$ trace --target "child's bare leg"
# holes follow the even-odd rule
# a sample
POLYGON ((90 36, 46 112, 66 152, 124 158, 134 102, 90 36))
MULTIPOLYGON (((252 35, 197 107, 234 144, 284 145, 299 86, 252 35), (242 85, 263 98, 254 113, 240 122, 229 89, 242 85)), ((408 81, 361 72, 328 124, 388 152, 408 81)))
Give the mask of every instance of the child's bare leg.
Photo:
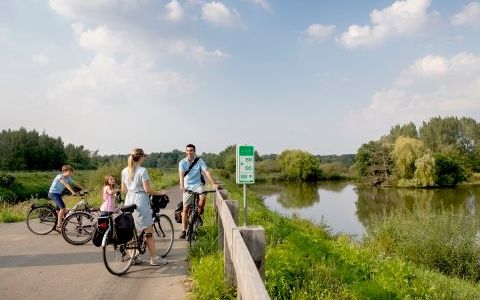
POLYGON ((61 210, 60 208, 58 215, 57 228, 61 228, 61 227, 63 220, 65 213, 66 215, 67 210, 66 208, 62 208, 61 210))

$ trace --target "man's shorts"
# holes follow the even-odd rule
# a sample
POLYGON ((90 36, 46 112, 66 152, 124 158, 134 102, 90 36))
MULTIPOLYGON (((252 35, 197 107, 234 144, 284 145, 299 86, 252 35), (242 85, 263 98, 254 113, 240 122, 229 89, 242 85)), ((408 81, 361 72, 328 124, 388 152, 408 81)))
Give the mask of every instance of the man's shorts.
MULTIPOLYGON (((194 199, 194 195, 187 192, 184 192, 183 195, 183 207, 185 208, 192 204, 194 199)), ((191 190, 194 192, 200 193, 204 192, 204 186, 202 185, 200 185, 191 190)))
POLYGON ((48 193, 48 197, 53 200, 56 204, 58 208, 62 209, 66 207, 61 194, 53 193, 48 193))

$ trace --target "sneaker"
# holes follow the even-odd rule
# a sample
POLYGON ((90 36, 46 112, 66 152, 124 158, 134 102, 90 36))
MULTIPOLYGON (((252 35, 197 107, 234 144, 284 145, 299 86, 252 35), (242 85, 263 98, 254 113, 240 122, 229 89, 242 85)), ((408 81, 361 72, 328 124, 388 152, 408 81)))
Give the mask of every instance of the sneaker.
POLYGON ((163 265, 168 264, 168 260, 164 258, 162 258, 158 256, 154 257, 153 256, 150 260, 150 265, 155 266, 163 265))
POLYGON ((186 235, 186 231, 182 231, 179 237, 181 239, 185 239, 186 235))

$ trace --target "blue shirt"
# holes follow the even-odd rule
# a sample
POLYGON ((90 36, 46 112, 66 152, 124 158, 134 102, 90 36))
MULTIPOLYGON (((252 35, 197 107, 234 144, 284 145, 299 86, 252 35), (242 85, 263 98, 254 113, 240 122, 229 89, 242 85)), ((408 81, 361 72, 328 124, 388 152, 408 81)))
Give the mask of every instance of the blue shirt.
MULTIPOLYGON (((201 173, 201 171, 206 171, 207 167, 205 163, 201 157, 197 162, 184 178, 184 188, 189 190, 193 190, 197 187, 201 185, 202 185, 200 177, 201 173)), ((191 164, 186 157, 179 162, 179 171, 183 172, 185 173, 189 168, 191 164)))
POLYGON ((64 179, 62 180, 69 184, 73 184, 75 182, 74 181, 69 175, 68 177, 63 175, 64 174, 58 174, 53 181, 51 186, 49 190, 49 193, 63 194, 62 193, 65 188, 65 185, 59 180, 64 179))

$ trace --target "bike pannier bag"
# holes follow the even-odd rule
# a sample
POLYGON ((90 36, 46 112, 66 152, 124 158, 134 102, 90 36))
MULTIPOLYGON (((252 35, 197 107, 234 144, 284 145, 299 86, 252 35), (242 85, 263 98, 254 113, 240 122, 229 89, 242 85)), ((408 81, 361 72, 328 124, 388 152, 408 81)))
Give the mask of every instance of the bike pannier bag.
POLYGON ((181 214, 183 209, 183 201, 182 201, 177 204, 177 208, 174 212, 175 221, 178 223, 182 223, 182 218, 181 214))
POLYGON ((113 234, 112 239, 116 244, 124 244, 130 241, 133 237, 133 231, 135 227, 134 221, 133 217, 131 213, 123 213, 119 215, 114 219, 114 230, 113 234))
POLYGON ((105 217, 99 217, 96 222, 92 234, 92 242, 96 247, 100 247, 105 233, 109 226, 109 217, 107 216, 105 217))
POLYGON ((157 212, 161 209, 164 209, 167 205, 169 203, 169 199, 167 195, 151 195, 150 198, 150 204, 152 208, 155 212, 157 212))

